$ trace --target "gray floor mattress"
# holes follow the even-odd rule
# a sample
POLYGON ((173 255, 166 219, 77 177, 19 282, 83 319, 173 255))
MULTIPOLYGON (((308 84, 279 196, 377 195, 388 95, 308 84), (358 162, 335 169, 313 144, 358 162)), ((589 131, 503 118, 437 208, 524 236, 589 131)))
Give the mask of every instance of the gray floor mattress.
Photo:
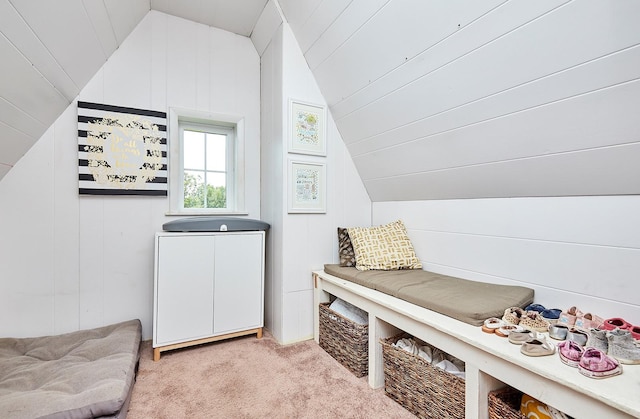
POLYGON ((53 336, 30 338, 0 338, 0 417, 5 418, 67 418, 71 419, 108 417, 125 418, 139 360, 139 351, 141 339, 141 323, 138 319, 102 327, 53 336))
POLYGON ((405 270, 383 271, 378 270, 360 271, 353 267, 344 267, 334 264, 327 264, 324 268, 326 273, 393 296, 472 325, 479 326, 489 317, 502 317, 506 308, 515 306, 524 307, 533 302, 534 291, 527 287, 492 284, 443 275, 423 270, 405 270))

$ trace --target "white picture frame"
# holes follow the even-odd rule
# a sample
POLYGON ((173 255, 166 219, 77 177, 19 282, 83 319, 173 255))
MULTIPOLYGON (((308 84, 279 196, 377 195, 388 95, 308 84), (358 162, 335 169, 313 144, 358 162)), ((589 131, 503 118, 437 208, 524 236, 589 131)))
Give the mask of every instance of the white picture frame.
POLYGON ((288 169, 288 213, 326 213, 326 164, 318 162, 310 161, 289 160, 288 169))
POLYGON ((289 153, 323 156, 327 155, 326 146, 326 107, 319 105, 303 102, 291 99, 289 105, 289 153))

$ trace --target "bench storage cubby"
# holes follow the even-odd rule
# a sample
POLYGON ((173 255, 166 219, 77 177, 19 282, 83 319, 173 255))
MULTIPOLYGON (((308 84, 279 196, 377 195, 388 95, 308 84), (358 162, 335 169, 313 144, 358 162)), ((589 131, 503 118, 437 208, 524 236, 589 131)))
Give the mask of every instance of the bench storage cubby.
POLYGON ((488 396, 489 414, 489 419, 528 419, 520 411, 522 392, 508 386, 490 392, 488 396))
POLYGON ((357 377, 362 377, 368 374, 368 348, 369 344, 368 333, 368 325, 361 325, 349 319, 334 311, 329 307, 330 303, 319 303, 319 345, 330 355, 353 373, 357 377))
MULTIPOLYGON (((419 418, 438 419, 462 419, 465 415, 465 380, 433 365, 428 360, 393 345, 402 338, 407 337, 414 338, 404 333, 399 335, 380 340, 383 352, 385 393, 419 418)), ((422 346, 422 342, 417 343, 422 346)))

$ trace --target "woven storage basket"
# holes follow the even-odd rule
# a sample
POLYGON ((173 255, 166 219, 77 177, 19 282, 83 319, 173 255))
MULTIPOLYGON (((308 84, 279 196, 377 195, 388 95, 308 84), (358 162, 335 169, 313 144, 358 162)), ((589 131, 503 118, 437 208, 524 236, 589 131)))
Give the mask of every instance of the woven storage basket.
POLYGON ((334 358, 353 373, 356 377, 362 377, 368 374, 368 325, 361 325, 346 318, 330 309, 329 307, 330 303, 321 303, 319 306, 319 345, 334 358))
POLYGON ((448 418, 465 418, 465 380, 432 365, 424 359, 392 345, 400 339, 410 336, 403 334, 382 340, 385 382, 385 393, 419 418, 443 419, 448 418))
POLYGON ((491 391, 488 396, 488 401, 489 419, 526 419, 526 416, 520 412, 520 408, 522 396, 522 392, 510 387, 507 387, 502 389, 491 391))

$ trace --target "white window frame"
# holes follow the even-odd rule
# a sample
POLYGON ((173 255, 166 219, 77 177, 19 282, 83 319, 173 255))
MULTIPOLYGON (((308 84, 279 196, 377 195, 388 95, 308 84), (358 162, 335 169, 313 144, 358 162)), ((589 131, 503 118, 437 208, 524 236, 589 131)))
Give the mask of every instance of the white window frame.
POLYGON ((244 151, 245 147, 244 129, 244 118, 239 116, 209 113, 196 111, 172 108, 169 112, 169 154, 168 158, 169 186, 169 211, 166 215, 247 215, 245 207, 245 187, 244 183, 245 171, 244 151), (227 208, 184 208, 184 176, 182 152, 182 130, 189 127, 202 128, 206 131, 208 126, 214 131, 219 128, 233 132, 234 138, 227 137, 229 141, 234 141, 227 153, 227 176, 232 176, 227 181, 227 185, 232 185, 231 191, 227 186, 227 208))

